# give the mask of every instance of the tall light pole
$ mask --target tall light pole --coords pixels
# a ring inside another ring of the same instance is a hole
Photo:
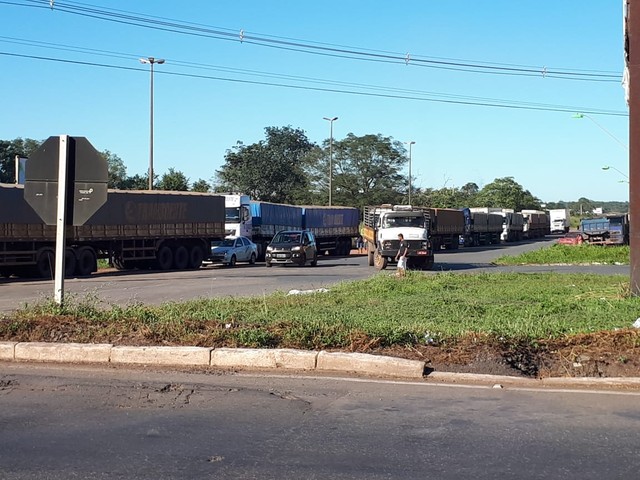
[[[150,141],[149,154],[148,189],[151,190],[153,189],[154,172],[153,167],[153,157],[154,135],[154,112],[153,114],[154,106],[154,64],[161,64],[165,63],[165,59],[157,59],[153,57],[146,58],[141,58],[139,62],[150,65]]]
[[[337,117],[329,118],[324,116],[323,119],[330,122],[330,149],[329,172],[329,206],[332,206],[332,187],[333,165],[332,155],[333,133],[333,122],[339,118]]]
[[[623,148],[628,151],[628,146],[626,145],[608,130],[600,124],[592,117],[586,114],[580,113],[576,113],[571,117],[578,119],[587,118],[592,121],[595,125],[603,131],[613,139]]]
[[[627,179],[627,182],[628,184],[629,176],[620,170],[615,167],[607,165],[602,167],[602,170],[607,170],[612,169],[616,171]]]
[[[408,204],[411,205],[411,195],[412,187],[411,189],[412,177],[412,145],[416,143],[415,141],[412,141],[408,142],[404,142],[409,145],[409,171],[408,192]]]

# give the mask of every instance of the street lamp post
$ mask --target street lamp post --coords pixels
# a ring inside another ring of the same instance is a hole
[[[607,165],[602,167],[602,170],[607,170],[612,169],[616,171],[627,179],[627,183],[629,179],[629,176],[615,167]]]
[[[330,147],[329,170],[329,206],[332,206],[332,187],[333,165],[332,153],[333,135],[333,122],[339,118],[337,117],[329,118],[324,116],[323,119],[330,122]]]
[[[412,180],[412,145],[416,143],[415,141],[409,141],[411,142],[406,142],[409,146],[409,171],[408,192],[408,204],[411,205],[411,194],[412,190],[411,186]]]
[[[150,65],[150,139],[149,156],[148,187],[149,191],[153,189],[153,181],[154,177],[153,164],[154,129],[154,64],[161,64],[165,63],[165,59],[157,59],[153,57],[146,58],[141,58],[139,62]]]
[[[628,146],[626,145],[608,130],[598,123],[595,119],[590,116],[586,114],[580,113],[576,113],[571,117],[578,119],[587,118],[592,121],[595,125],[617,142],[620,146],[626,150],[628,150]]]

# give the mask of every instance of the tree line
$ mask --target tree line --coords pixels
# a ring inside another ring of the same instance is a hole
[[[154,178],[154,189],[203,192],[241,192],[249,195],[255,200],[304,205],[327,205],[329,201],[329,171],[332,166],[332,204],[359,207],[387,203],[398,204],[407,203],[409,179],[405,172],[409,159],[403,143],[379,134],[357,136],[350,132],[344,139],[324,140],[320,145],[310,141],[303,130],[287,126],[265,128],[265,139],[249,145],[240,142],[226,151],[223,164],[213,175],[210,181],[199,179],[193,182],[182,172],[173,168]],[[412,204],[439,208],[488,207],[512,208],[517,211],[525,209],[542,209],[543,203],[511,177],[497,178],[482,188],[471,182],[460,187],[424,188],[411,187]],[[19,138],[14,140],[0,140],[0,182],[13,183],[15,176],[15,155],[28,158],[43,141]],[[128,175],[126,166],[121,157],[105,149],[101,154],[107,161],[109,173],[109,188],[146,190],[148,186],[148,174]],[[597,203],[584,199],[580,199],[584,205]],[[559,201],[554,205],[566,204]]]

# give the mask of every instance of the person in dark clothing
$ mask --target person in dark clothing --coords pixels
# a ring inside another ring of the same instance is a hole
[[[408,252],[408,243],[404,239],[403,234],[398,234],[399,246],[398,252],[395,258],[398,262],[397,269],[397,276],[404,277],[406,273],[406,269]]]

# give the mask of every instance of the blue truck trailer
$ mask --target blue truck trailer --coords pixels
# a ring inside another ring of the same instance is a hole
[[[591,244],[608,245],[629,245],[629,218],[627,214],[616,214],[614,215],[608,215],[599,218],[583,219],[580,224],[580,230],[587,243]]]
[[[359,224],[360,216],[358,208],[331,206],[299,206],[259,201],[250,201],[251,220],[251,240],[258,245],[259,258],[263,259],[267,246],[278,231],[307,229],[314,233],[316,239],[318,251],[323,254],[348,255],[351,249],[352,239],[359,235]]]
[[[359,235],[360,212],[357,208],[338,206],[303,206],[303,212],[304,228],[311,231],[315,236],[318,250],[321,254],[326,253],[337,255],[349,255],[352,245],[352,239]]]

